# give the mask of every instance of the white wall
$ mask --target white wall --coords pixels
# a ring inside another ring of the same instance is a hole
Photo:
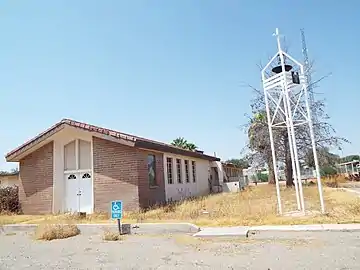
[[[239,182],[224,182],[222,186],[223,188],[223,192],[236,192],[240,191],[239,186]]]
[[[224,175],[225,177],[224,169],[222,165],[221,161],[213,161],[215,162],[211,162],[211,166],[217,168],[219,180],[219,185],[222,185],[224,181]]]
[[[209,186],[208,182],[209,176],[210,162],[202,159],[198,159],[185,156],[176,155],[165,153],[164,156],[164,172],[165,190],[166,200],[171,200],[175,201],[183,199],[189,197],[195,197],[209,194]],[[167,158],[173,158],[173,184],[169,184],[168,181]],[[176,159],[181,159],[182,163],[182,183],[178,183],[176,165]],[[186,183],[185,174],[185,167],[184,160],[189,160],[190,183]],[[191,161],[195,161],[196,167],[196,183],[193,182]]]
[[[8,176],[1,176],[0,179],[0,186],[1,188],[8,187],[17,186],[19,184],[19,180],[18,175],[12,175]]]
[[[64,166],[64,146],[75,139],[80,139],[86,141],[91,142],[91,149],[92,147],[92,134],[86,131],[84,131],[74,128],[70,127],[66,127],[57,133],[53,136],[54,144],[54,153],[53,160],[54,164],[53,185],[53,212],[56,213],[65,211],[66,203],[65,185]],[[93,180],[93,170],[91,174]]]

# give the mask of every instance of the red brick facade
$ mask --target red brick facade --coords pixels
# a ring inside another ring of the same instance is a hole
[[[20,161],[20,170],[19,193],[19,197],[22,208],[24,214],[44,214],[52,212],[53,194],[53,141],[40,148],[27,156]]]
[[[139,195],[140,208],[145,208],[157,204],[165,202],[166,198],[165,193],[164,170],[163,155],[162,153],[156,153],[144,151],[139,150],[140,154],[140,158],[138,162]],[[150,187],[148,177],[148,171],[147,158],[148,154],[155,155],[156,173],[155,171],[156,179],[156,187]]]
[[[109,211],[109,205],[111,200],[123,200],[125,210],[135,210],[141,208],[145,208],[158,203],[163,203],[165,200],[165,190],[163,160],[163,154],[150,152],[99,138],[93,136],[93,158],[94,174],[93,178],[94,196],[94,212]],[[25,157],[20,162],[20,173],[19,196],[24,214],[46,214],[52,212],[53,188],[53,141]],[[150,187],[148,178],[147,157],[150,154],[155,155],[156,159],[156,187]]]
[[[134,210],[140,207],[146,207],[152,204],[163,202],[165,198],[164,173],[163,166],[163,154],[155,154],[156,158],[156,179],[158,187],[149,187],[147,164],[147,158],[148,152],[132,147],[95,137],[93,137],[94,177],[94,204],[96,212],[103,211],[109,211],[109,203],[113,200],[122,200],[124,205],[124,210]]]

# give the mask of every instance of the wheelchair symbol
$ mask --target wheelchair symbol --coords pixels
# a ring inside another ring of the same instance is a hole
[[[113,207],[113,211],[119,211],[120,209],[120,208],[118,204],[114,204]]]

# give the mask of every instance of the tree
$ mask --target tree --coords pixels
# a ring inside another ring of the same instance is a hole
[[[19,173],[19,169],[18,168],[14,168],[9,171],[0,171],[0,175],[10,175]]]
[[[255,93],[255,97],[251,103],[252,116],[248,116],[249,122],[244,126],[249,138],[248,147],[252,152],[253,157],[268,165],[269,175],[269,184],[274,183],[272,157],[269,132],[267,121],[267,116],[265,112],[265,101],[263,91],[247,84]],[[344,138],[337,137],[334,129],[329,122],[329,117],[325,112],[325,100],[316,100],[311,109],[314,116],[313,126],[316,145],[317,149],[328,149],[336,147],[339,148],[343,142],[349,142]],[[284,163],[285,167],[286,185],[293,186],[293,174],[288,135],[286,128],[273,129],[274,144],[276,151],[276,155],[278,160]],[[306,125],[296,127],[296,140],[299,158],[304,161],[308,156],[312,148],[309,127]],[[329,151],[318,151],[319,161],[325,157],[321,156],[326,153],[327,156]],[[326,77],[326,76],[312,83],[312,89],[315,89],[320,81]],[[298,103],[299,107],[305,109],[305,103]]]
[[[232,158],[234,159],[230,159],[225,162],[230,163],[231,163],[235,165],[237,167],[242,169],[246,169],[246,168],[250,167],[248,161],[247,162],[246,158],[242,158],[238,159]]]
[[[358,155],[350,155],[340,158],[340,161],[338,162],[343,163],[350,162],[356,160],[360,160],[360,156]]]
[[[15,173],[13,174],[18,173],[19,173],[19,169],[17,168],[13,168],[12,170],[11,168],[11,173]]]
[[[249,156],[250,160],[254,168],[263,167],[266,163],[268,166],[268,183],[271,184],[275,183],[275,178],[274,174],[272,158],[271,149],[269,141],[269,137],[267,121],[266,115],[264,110],[260,110],[252,116],[254,117],[249,119],[250,120],[247,127],[247,133],[249,141],[248,145],[249,149],[253,151]]]
[[[319,166],[322,167],[334,167],[340,161],[340,157],[337,155],[330,152],[328,148],[324,147],[326,148],[318,148],[317,150]],[[312,149],[308,149],[307,153],[305,155],[304,160],[304,164],[309,167],[315,168],[315,164]]]
[[[191,143],[186,140],[182,137],[177,137],[179,138],[174,139],[171,144],[174,146],[187,150],[191,151],[195,151],[197,148],[197,146],[193,143]]]

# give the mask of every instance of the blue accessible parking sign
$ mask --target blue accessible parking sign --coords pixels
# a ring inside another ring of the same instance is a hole
[[[111,218],[114,219],[122,219],[122,201],[118,200],[120,201],[112,201],[111,204]]]

